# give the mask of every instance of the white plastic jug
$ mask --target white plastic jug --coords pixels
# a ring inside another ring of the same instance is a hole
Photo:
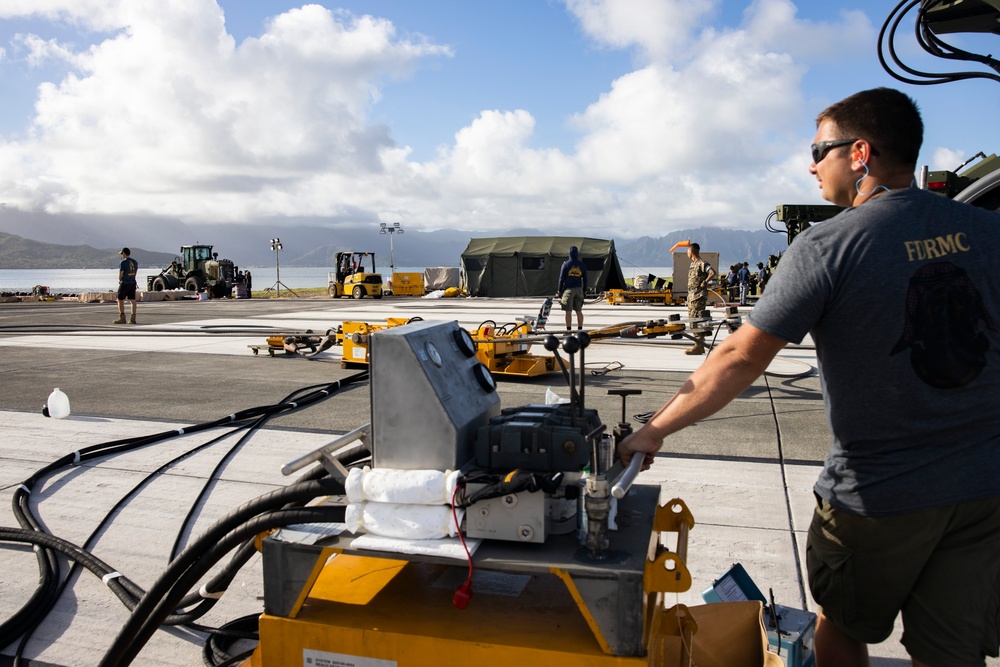
[[[67,417],[70,413],[70,404],[67,395],[58,388],[55,388],[48,397],[47,404],[49,415],[50,417],[59,419]]]

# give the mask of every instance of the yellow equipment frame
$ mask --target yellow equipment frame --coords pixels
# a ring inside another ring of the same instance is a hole
[[[464,579],[468,570],[457,560],[351,550],[349,537],[337,537],[329,547],[283,543],[273,537],[264,539],[265,605],[270,607],[260,620],[260,645],[247,664],[259,667],[301,664],[346,664],[370,667],[408,667],[459,662],[532,665],[573,664],[583,667],[638,666],[654,662],[645,647],[662,645],[663,609],[664,594],[688,591],[692,580],[686,565],[688,533],[695,519],[680,498],[657,506],[658,487],[637,487],[622,508],[636,523],[618,546],[649,544],[636,572],[640,579],[636,597],[628,593],[634,581],[626,554],[614,552],[616,538],[605,560],[587,560],[585,548],[576,548],[575,537],[563,536],[556,546],[496,544],[473,558],[487,579],[466,610],[452,605],[454,590]],[[678,534],[675,551],[665,545],[666,533]],[[567,547],[571,552],[550,562],[544,559]],[[651,528],[646,540],[641,540],[640,526]],[[635,608],[619,606],[627,600],[635,600]],[[538,559],[521,559],[534,552]],[[268,585],[280,590],[269,595]],[[279,582],[268,576],[278,572]]]

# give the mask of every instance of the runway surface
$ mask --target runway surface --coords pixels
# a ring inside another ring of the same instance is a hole
[[[113,325],[115,305],[65,302],[0,304],[0,463],[0,499],[9,501],[20,484],[40,468],[66,454],[120,438],[185,429],[254,407],[277,405],[300,390],[353,376],[359,369],[341,368],[339,347],[307,359],[296,355],[253,355],[250,348],[275,332],[324,332],[350,320],[384,324],[387,316],[452,321],[471,329],[488,320],[501,324],[536,315],[542,299],[442,299],[386,298],[379,301],[314,299],[188,301],[139,304],[138,326]],[[677,601],[700,605],[702,591],[736,562],[741,562],[762,590],[773,589],[778,604],[815,610],[803,573],[805,537],[813,505],[812,486],[830,442],[809,340],[785,350],[762,377],[721,412],[670,438],[653,468],[640,476],[639,483],[660,485],[663,499],[682,498],[695,516],[687,562],[695,583]],[[164,465],[101,530],[91,550],[142,586],[150,586],[165,568],[180,530],[180,546],[238,505],[289,482],[280,472],[281,465],[370,420],[372,397],[367,382],[352,385],[312,407],[280,415],[242,442],[236,432],[172,464],[168,462],[224,433],[218,429],[165,440],[140,450],[72,466],[44,479],[31,494],[31,505],[53,534],[82,545],[124,495]],[[627,418],[658,409],[704,359],[683,354],[688,342],[666,338],[596,342],[585,352],[586,401],[610,426],[621,420],[622,400],[607,393],[611,389],[640,389],[643,394],[627,399]],[[129,614],[97,576],[79,573],[22,651],[32,665],[97,665]],[[3,544],[4,571],[0,578],[0,623],[24,605],[37,584],[37,567],[30,547]],[[260,557],[255,556],[202,624],[211,625],[262,611]],[[191,666],[201,664],[202,634],[177,629],[156,633],[134,664]],[[586,304],[587,329],[687,315],[681,307]],[[500,380],[498,392],[504,407],[544,401],[546,390],[567,393],[560,373],[530,379]],[[909,663],[898,641],[899,627],[893,638],[873,648],[873,665],[897,667]],[[54,386],[68,394],[73,414],[61,421],[42,417],[40,409]],[[547,329],[562,332],[562,313],[554,311]],[[0,665],[16,651],[16,642],[3,648]],[[15,525],[11,515],[1,525]]]

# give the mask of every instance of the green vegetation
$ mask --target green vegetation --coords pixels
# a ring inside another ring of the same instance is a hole
[[[315,288],[295,288],[294,290],[286,289],[282,289],[280,298],[284,299],[287,298],[327,298],[329,294],[327,287],[317,287]],[[270,290],[252,290],[252,298],[259,299],[269,299],[277,297],[275,292]]]
[[[119,252],[120,248],[98,249],[85,245],[63,245],[38,242],[14,235],[0,232],[0,268],[7,269],[116,269],[121,259]],[[132,257],[136,259],[142,267],[165,266],[174,258],[174,254],[153,252],[132,247]]]

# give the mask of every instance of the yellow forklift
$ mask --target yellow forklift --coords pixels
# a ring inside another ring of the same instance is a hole
[[[375,299],[381,299],[383,291],[383,280],[381,274],[376,273],[375,266],[375,254],[371,252],[344,251],[336,253],[336,271],[328,273],[328,293],[331,298],[338,298],[347,295],[359,300],[368,295]],[[370,272],[366,265],[370,266]]]

